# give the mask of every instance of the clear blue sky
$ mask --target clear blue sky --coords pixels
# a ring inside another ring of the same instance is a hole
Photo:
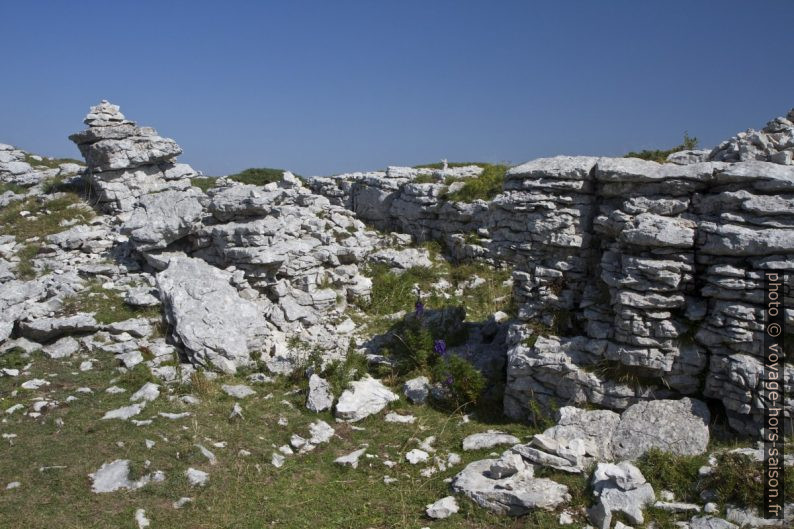
[[[252,166],[284,167],[305,175],[380,168],[390,164],[410,165],[442,159],[521,162],[536,157],[559,154],[621,155],[630,150],[673,146],[687,130],[709,147],[747,127],[759,128],[794,105],[794,0],[728,1],[612,1],[336,0],[264,2],[220,1],[1,1],[0,141],[51,156],[78,156],[67,135],[80,129],[89,106],[104,98],[120,105],[127,117],[175,139],[184,148],[182,159],[207,174],[224,174]]]

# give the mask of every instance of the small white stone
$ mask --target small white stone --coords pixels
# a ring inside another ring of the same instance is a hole
[[[193,499],[189,497],[182,497],[178,500],[172,503],[172,505],[174,509],[179,509],[183,507],[185,505],[193,501]]]
[[[147,529],[150,525],[150,521],[147,517],[144,509],[138,508],[135,513],[135,520],[137,523],[139,529]]]
[[[413,465],[426,462],[429,458],[429,454],[423,450],[417,449],[413,449],[406,454],[406,460],[410,462]]]
[[[209,474],[205,472],[193,468],[189,468],[185,473],[186,476],[191,486],[203,486],[208,482],[209,478]]]
[[[437,519],[444,519],[459,511],[459,507],[454,496],[448,496],[439,500],[432,504],[427,505],[426,513],[430,518]]]

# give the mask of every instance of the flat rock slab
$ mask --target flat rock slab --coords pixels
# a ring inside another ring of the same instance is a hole
[[[184,472],[191,486],[203,486],[208,482],[209,478],[209,474],[203,471],[197,469],[189,468]]]
[[[171,243],[187,235],[194,229],[204,213],[202,204],[199,199],[202,194],[176,190],[169,190],[158,193],[144,195],[133,211],[131,216],[121,227],[121,232],[127,235],[139,250],[152,250],[165,248]]]
[[[351,383],[351,388],[344,391],[340,397],[335,410],[335,416],[340,419],[352,422],[358,421],[379,412],[390,403],[400,398],[392,392],[378,380],[368,375],[363,378]]]
[[[156,400],[160,394],[159,385],[149,382],[147,382],[137,391],[130,397],[130,401],[135,402],[140,401],[150,402]]]
[[[109,463],[104,464],[95,472],[88,475],[92,481],[92,491],[95,493],[103,493],[112,492],[123,489],[131,490],[138,489],[152,482],[161,482],[165,480],[165,476],[163,472],[157,471],[146,475],[139,479],[134,481],[129,479],[130,467],[129,469],[130,460],[117,459]]]
[[[478,433],[467,436],[463,441],[463,451],[469,451],[483,449],[489,449],[501,445],[515,445],[521,443],[520,439],[512,435],[497,431],[490,430],[486,432]]]
[[[642,402],[632,405],[621,414],[621,420],[614,432],[611,445],[615,458],[635,460],[652,448],[679,455],[697,455],[705,452],[709,439],[708,425],[710,421],[710,414],[706,404],[698,400],[685,398],[680,400],[659,400]]]
[[[65,358],[69,357],[80,350],[80,344],[76,339],[70,336],[61,338],[55,342],[42,348],[42,351],[51,358],[56,359]]]
[[[428,517],[435,519],[444,519],[459,511],[459,507],[454,496],[448,496],[426,506],[426,513]]]
[[[491,479],[490,467],[498,461],[494,459],[485,459],[470,463],[453,479],[452,486],[453,491],[464,494],[480,506],[499,514],[514,516],[519,516],[538,508],[551,510],[571,499],[566,486],[545,478],[534,478],[531,466],[504,479]]]
[[[166,318],[173,328],[173,336],[199,364],[214,366],[222,371],[232,373],[240,366],[250,363],[250,352],[262,349],[264,336],[268,333],[266,320],[256,304],[240,297],[235,288],[231,286],[227,274],[199,259],[177,257],[170,260],[168,268],[157,275],[157,285],[165,308]]]
[[[106,412],[102,419],[103,420],[108,420],[115,419],[126,420],[141,413],[145,406],[145,402],[119,408]]]
[[[228,395],[235,398],[242,399],[257,393],[254,390],[248,386],[244,385],[228,385],[224,384],[221,387],[224,392]]]
[[[102,325],[95,320],[93,314],[85,313],[79,313],[72,316],[47,318],[40,318],[30,321],[20,323],[20,331],[22,335],[33,340],[40,341],[48,341],[63,335],[84,332],[94,332],[101,329]]]

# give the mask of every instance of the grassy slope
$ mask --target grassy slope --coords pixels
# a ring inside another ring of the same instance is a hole
[[[425,479],[419,475],[420,467],[405,463],[403,455],[430,434],[439,437],[435,445],[443,455],[452,450],[463,455],[465,462],[484,457],[484,453],[463,453],[459,446],[464,435],[485,429],[485,424],[465,423],[427,407],[396,404],[420,419],[415,425],[386,424],[380,414],[356,424],[366,431],[355,431],[348,425],[335,423],[329,413],[315,415],[303,409],[304,394],[290,394],[282,384],[256,386],[258,394],[242,402],[246,420],[230,422],[227,418],[235,400],[218,391],[220,381],[208,384],[200,395],[202,402],[193,408],[170,402],[164,393],[137,418],[150,418],[160,411],[193,411],[191,418],[174,421],[159,418],[152,425],[137,427],[128,422],[98,420],[105,411],[128,404],[129,395],[143,382],[139,377],[129,382],[126,394],[112,395],[104,392],[116,374],[109,354],[100,352],[90,355],[99,361],[94,370],[82,373],[77,368],[82,358],[60,361],[36,355],[30,376],[0,379],[0,408],[4,410],[17,402],[29,405],[32,397],[40,396],[61,401],[61,405],[35,420],[17,413],[8,417],[0,432],[17,434],[13,446],[3,439],[3,461],[0,467],[0,485],[20,480],[22,487],[0,493],[0,526],[11,529],[134,527],[133,515],[136,508],[144,508],[154,527],[215,528],[421,527],[431,523],[423,516],[424,506],[448,494],[448,485],[442,481],[462,469],[462,465]],[[166,471],[167,481],[135,491],[122,491],[97,495],[90,492],[89,473],[118,457],[132,460],[133,478],[156,469]],[[318,416],[336,427],[339,436],[309,454],[288,457],[284,467],[278,470],[269,464],[273,446],[287,443],[292,433],[307,435],[307,425]],[[552,526],[553,514],[541,513],[519,520],[497,517],[462,499],[462,512],[446,521],[433,522],[432,527],[522,527],[542,525]],[[378,459],[362,459],[358,469],[340,468],[332,460],[359,447],[367,442]],[[210,472],[208,487],[192,490],[182,474],[190,466]],[[20,390],[16,398],[10,395],[25,380],[35,377],[48,378],[52,385],[37,391]],[[216,454],[220,462],[212,467],[193,445],[200,442]],[[533,432],[522,425],[506,424],[497,427],[525,438]],[[92,387],[94,395],[77,394],[80,400],[66,404],[64,399],[80,386]],[[177,511],[170,504],[183,496],[195,497],[195,502]],[[401,464],[390,470],[381,463],[386,458]],[[399,479],[398,483],[387,485],[382,482],[385,474]],[[286,429],[276,424],[282,414],[290,422]],[[210,442],[227,441],[227,448],[213,448]],[[68,467],[40,472],[39,467],[57,465]],[[253,452],[248,458],[236,455],[241,448]],[[177,387],[173,395],[190,392],[190,387]],[[145,448],[144,439],[157,441],[152,449]],[[63,428],[56,427],[55,419],[63,419]],[[152,462],[149,470],[143,470],[146,459]],[[286,398],[295,408],[280,403]]]

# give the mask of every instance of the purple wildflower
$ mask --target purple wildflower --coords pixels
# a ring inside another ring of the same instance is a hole
[[[417,300],[415,304],[415,316],[420,317],[422,317],[424,312],[424,304],[419,300]]]
[[[450,386],[453,384],[454,380],[453,376],[452,375],[448,375],[444,383],[445,385]]]
[[[441,356],[443,356],[446,354],[447,346],[444,340],[442,339],[438,339],[434,341],[434,346],[433,348],[434,352]]]

